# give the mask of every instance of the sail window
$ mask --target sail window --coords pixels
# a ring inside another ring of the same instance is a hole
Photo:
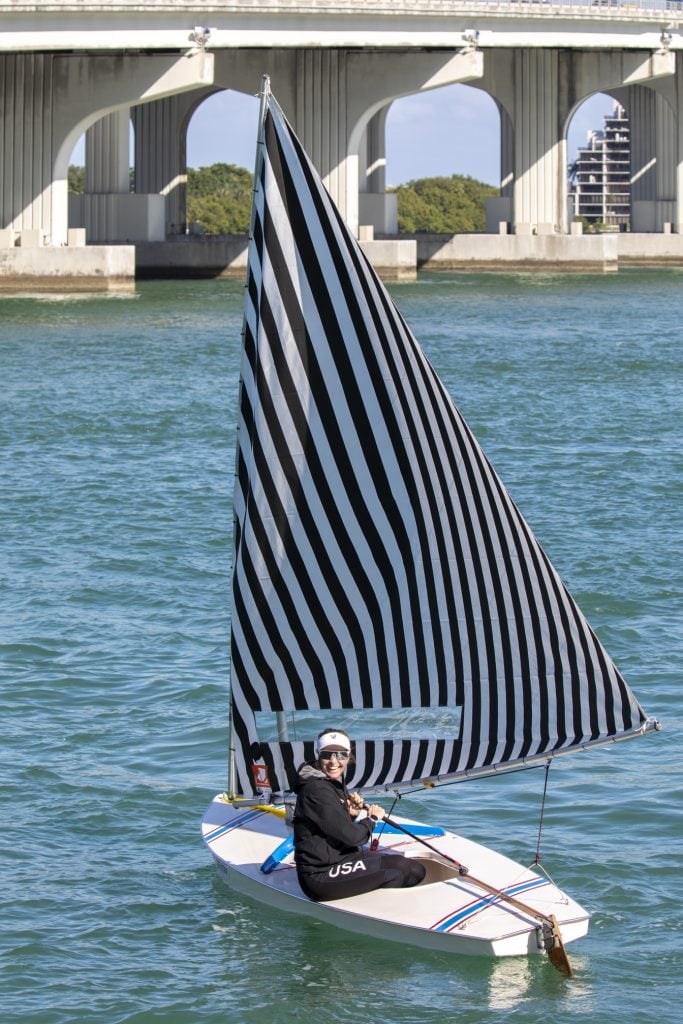
[[[407,713],[395,708],[366,710],[360,711],[356,709],[295,712],[287,713],[283,722],[282,713],[270,712],[259,712],[255,714],[259,742],[272,743],[284,738],[282,732],[283,724],[290,741],[313,741],[320,732],[331,725],[342,729],[348,733],[352,740],[388,740],[413,739],[417,736],[432,740],[445,739],[452,740],[460,734],[461,709],[457,707],[430,707],[411,710]]]

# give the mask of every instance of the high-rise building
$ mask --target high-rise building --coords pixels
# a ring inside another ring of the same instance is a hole
[[[588,132],[588,146],[579,149],[577,159],[570,169],[571,192],[574,202],[574,215],[584,217],[591,224],[601,224],[614,229],[626,230],[630,222],[630,138],[629,121],[624,109],[616,103],[612,115],[604,117],[604,129]]]

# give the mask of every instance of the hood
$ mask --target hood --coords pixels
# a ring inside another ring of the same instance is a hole
[[[327,776],[318,768],[313,763],[303,763],[298,771],[294,786],[294,792],[298,792],[301,787],[307,782],[318,780],[327,780]]]

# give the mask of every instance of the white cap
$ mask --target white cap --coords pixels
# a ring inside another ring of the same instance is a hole
[[[350,753],[351,746],[349,738],[345,734],[340,732],[330,731],[322,734],[315,742],[315,753],[317,758],[321,750],[328,748],[345,750]]]

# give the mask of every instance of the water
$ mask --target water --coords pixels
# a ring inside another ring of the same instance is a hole
[[[0,298],[2,500],[0,625],[3,823],[2,1020],[46,1024],[99,1021],[105,1024],[288,1024],[307,1019],[400,1023],[587,1020],[674,1023],[683,960],[681,879],[681,590],[683,361],[680,324],[681,272],[658,271],[603,276],[432,276],[393,288],[393,294],[533,528],[647,710],[665,722],[662,734],[558,762],[552,770],[542,849],[544,866],[594,914],[589,937],[568,948],[577,976],[567,982],[543,960],[454,959],[356,937],[252,903],[221,884],[199,837],[199,819],[213,794],[225,786],[231,479],[241,288],[230,282],[147,283],[128,298]],[[535,856],[542,771],[453,787],[403,804],[403,811],[457,828],[527,863]]]

